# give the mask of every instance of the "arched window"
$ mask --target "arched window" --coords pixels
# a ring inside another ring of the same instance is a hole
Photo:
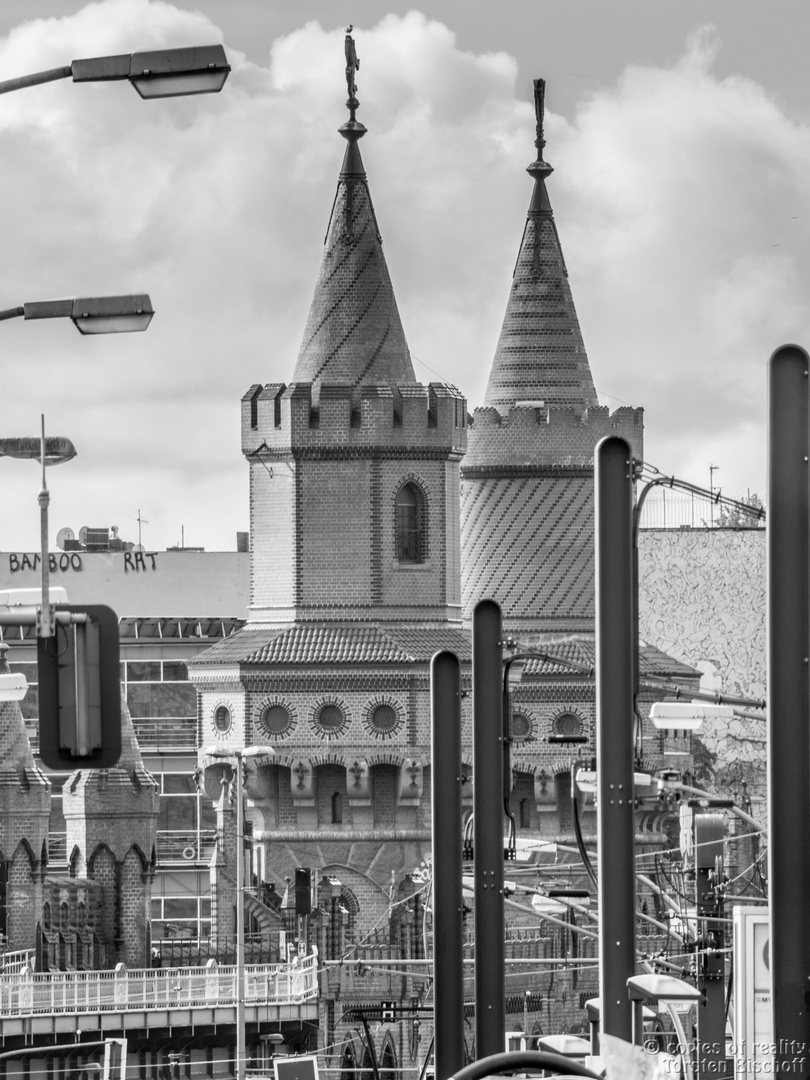
[[[423,561],[425,556],[425,546],[424,497],[415,484],[407,483],[401,487],[397,494],[395,502],[395,529],[396,557],[400,562],[419,563]]]

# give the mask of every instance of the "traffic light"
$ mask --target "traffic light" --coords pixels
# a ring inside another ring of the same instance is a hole
[[[126,1074],[127,1038],[121,1039],[105,1039],[105,1045],[102,1075],[102,1080],[125,1080]]]
[[[304,868],[298,867],[295,871],[295,910],[296,916],[308,916],[311,912],[311,872],[309,868]]]
[[[68,612],[69,620],[58,619],[55,636],[38,638],[39,717],[40,757],[49,768],[60,770],[80,768],[109,768],[118,762],[121,752],[121,710],[119,634],[117,616],[110,608],[100,605],[56,605],[56,614]]]

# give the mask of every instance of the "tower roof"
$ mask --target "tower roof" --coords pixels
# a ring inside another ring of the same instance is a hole
[[[567,271],[545,182],[553,169],[542,159],[545,142],[543,135],[544,79],[534,80],[538,158],[527,169],[535,183],[506,311],[484,400],[484,406],[495,407],[504,415],[518,402],[541,402],[547,407],[570,407],[579,415],[598,401],[568,280]]]
[[[381,239],[358,144],[367,129],[354,117],[358,106],[354,74],[359,65],[349,27],[345,38],[349,120],[339,129],[347,144],[325,242],[322,262],[293,377],[296,382],[343,384],[355,387],[362,385],[394,385],[416,381],[383,251]]]

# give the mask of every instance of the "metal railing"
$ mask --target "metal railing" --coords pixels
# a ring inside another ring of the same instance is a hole
[[[111,971],[33,973],[28,966],[18,974],[0,974],[0,1017],[43,1014],[183,1008],[235,1004],[237,997],[236,966],[222,966],[212,959],[205,967],[180,969],[128,969],[121,964]],[[245,967],[243,998],[245,1005],[266,1004],[288,1005],[301,1003],[317,996],[317,952],[295,964],[251,965]]]
[[[0,956],[0,975],[14,975],[19,974],[28,967],[33,964],[35,955],[34,950],[17,950],[19,951],[3,952]]]

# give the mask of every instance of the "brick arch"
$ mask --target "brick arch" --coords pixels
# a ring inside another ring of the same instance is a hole
[[[353,1037],[349,1036],[344,1044],[341,1054],[340,1075],[340,1080],[357,1080],[357,1072],[359,1057]]]
[[[309,766],[314,769],[319,766],[328,765],[334,765],[346,768],[346,755],[336,750],[319,753],[308,759]]]
[[[151,869],[151,859],[147,857],[140,846],[137,843],[130,846],[125,855],[123,860],[124,864],[132,853],[134,852],[140,863],[142,874],[148,874]],[[154,855],[154,847],[152,851]]]
[[[87,871],[89,877],[93,877],[96,870],[96,864],[104,857],[108,858],[113,867],[117,861],[113,850],[103,841],[97,844],[93,851],[87,859]]]
[[[370,752],[366,757],[369,767],[373,767],[379,765],[389,765],[400,768],[410,759],[405,755],[391,751]]]
[[[121,912],[121,941],[118,959],[129,967],[147,967],[149,962],[149,939],[151,894],[149,864],[143,852],[137,844],[132,844],[121,862],[119,874],[120,889],[119,904]]]
[[[397,1055],[396,1048],[390,1029],[384,1035],[379,1055],[379,1072],[380,1080],[396,1080],[398,1060]]]
[[[29,868],[32,874],[38,865],[37,859],[29,842],[26,838],[22,838],[19,842],[10,861],[13,866],[23,859],[27,859]]]
[[[26,839],[22,839],[17,845],[12,856],[7,865],[6,922],[7,947],[12,951],[25,948],[29,948],[33,939],[41,901],[41,878],[36,874],[37,861],[30,844]]]

